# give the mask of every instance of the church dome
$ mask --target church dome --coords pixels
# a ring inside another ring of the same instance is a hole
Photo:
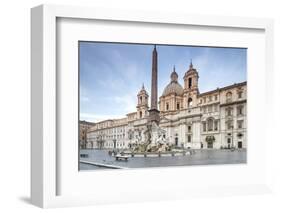
[[[171,94],[175,94],[179,96],[183,95],[183,93],[184,91],[182,86],[177,82],[170,82],[165,88],[163,92],[162,96],[166,96]]]
[[[165,88],[163,92],[162,96],[166,96],[171,94],[175,94],[179,96],[183,95],[184,89],[183,91],[183,87],[179,84],[177,80],[178,80],[178,75],[175,70],[175,66],[174,69],[170,77],[171,77],[171,81]]]

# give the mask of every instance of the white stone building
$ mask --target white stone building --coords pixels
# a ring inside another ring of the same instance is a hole
[[[175,67],[170,76],[171,80],[164,90],[159,99],[160,119],[159,125],[165,132],[164,136],[167,143],[173,144],[177,146],[194,149],[207,148],[212,149],[229,148],[233,147],[238,148],[247,148],[247,83],[243,82],[215,89],[204,93],[200,93],[198,83],[199,75],[197,71],[191,63],[183,78],[184,82],[182,87],[178,81],[178,76]],[[137,96],[137,101],[136,112],[129,113],[123,119],[118,119],[106,120],[95,124],[87,133],[87,148],[115,148],[124,149],[129,147],[133,143],[142,143],[145,139],[146,124],[148,123],[149,109],[148,103],[149,97],[148,93],[143,86]]]

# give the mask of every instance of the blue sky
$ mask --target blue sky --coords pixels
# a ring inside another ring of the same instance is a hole
[[[153,45],[128,44],[85,42],[80,42],[80,107],[80,119],[90,121],[96,122],[107,119],[124,117],[127,113],[136,111],[137,94],[143,84],[150,95],[151,69]],[[199,73],[199,92],[204,92],[235,83],[246,81],[247,53],[247,49],[235,48],[215,48],[203,47],[177,46],[157,45],[158,59],[158,97],[161,96],[165,87],[170,81],[170,75],[174,65],[179,76],[179,82],[183,87],[183,79],[184,73],[188,70],[191,59],[194,67]]]

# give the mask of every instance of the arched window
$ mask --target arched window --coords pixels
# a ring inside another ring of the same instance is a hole
[[[169,105],[170,104],[166,103],[166,110],[169,110]]]
[[[188,108],[192,107],[192,98],[188,98]]]
[[[231,92],[227,92],[226,95],[226,102],[231,102],[232,100],[232,93]]]
[[[142,118],[142,111],[140,111],[140,118]]]
[[[142,96],[140,96],[140,104],[142,104]]]
[[[192,86],[192,78],[190,78],[192,77],[188,78],[188,88],[190,89]]]

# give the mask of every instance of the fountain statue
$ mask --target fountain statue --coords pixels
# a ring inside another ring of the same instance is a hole
[[[165,134],[166,132],[154,123],[150,124],[148,124],[146,125],[146,129],[144,132],[144,139],[143,141],[139,140],[132,146],[132,151],[136,153],[151,152],[156,152],[156,153],[160,152],[164,152],[170,150],[170,148],[167,142],[166,141]]]

